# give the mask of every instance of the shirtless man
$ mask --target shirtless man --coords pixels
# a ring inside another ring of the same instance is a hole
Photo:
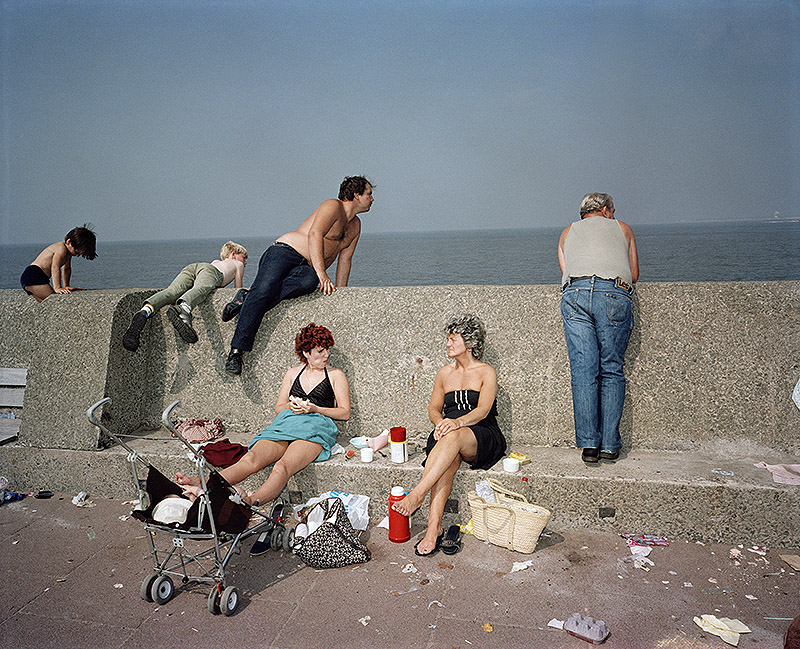
[[[345,177],[340,186],[339,198],[326,200],[294,231],[281,236],[262,255],[256,277],[248,291],[240,290],[233,301],[223,308],[222,320],[227,321],[240,313],[225,367],[227,374],[241,375],[243,353],[252,350],[256,333],[266,312],[284,300],[308,294],[314,291],[318,285],[325,295],[329,295],[339,286],[347,286],[353,256],[361,230],[361,222],[357,215],[368,211],[373,203],[372,186],[365,177]],[[328,276],[327,269],[338,257],[335,285]]]

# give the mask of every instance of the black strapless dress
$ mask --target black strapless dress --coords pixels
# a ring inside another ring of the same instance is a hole
[[[489,413],[482,421],[468,426],[475,436],[477,443],[477,451],[475,460],[470,464],[470,469],[489,469],[501,459],[506,453],[506,441],[497,424],[497,405],[495,400]],[[469,390],[458,390],[446,393],[444,397],[443,417],[450,419],[454,419],[464,415],[473,410],[477,407],[480,395],[479,391]],[[426,453],[428,456],[437,442],[431,431],[426,446]]]

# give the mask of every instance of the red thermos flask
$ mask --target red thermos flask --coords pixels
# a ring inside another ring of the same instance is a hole
[[[405,497],[405,491],[401,486],[396,486],[392,488],[388,501],[389,505],[389,540],[396,543],[402,543],[410,540],[410,524],[409,517],[403,515],[392,508],[393,504],[401,500]]]

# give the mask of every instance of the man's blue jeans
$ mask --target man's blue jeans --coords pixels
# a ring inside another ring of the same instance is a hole
[[[574,419],[577,448],[598,448],[602,451],[613,453],[619,450],[622,444],[619,429],[625,394],[624,357],[633,324],[632,297],[629,291],[616,287],[614,281],[591,277],[574,280],[564,288],[561,301],[561,311],[571,371]]]
[[[255,336],[266,312],[284,300],[312,293],[318,285],[319,281],[316,273],[304,257],[288,245],[277,243],[267,248],[260,258],[257,274],[242,305],[234,335],[230,347],[243,351],[252,351]]]

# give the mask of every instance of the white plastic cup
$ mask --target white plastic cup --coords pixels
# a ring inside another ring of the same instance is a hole
[[[503,467],[506,472],[513,473],[519,471],[520,464],[518,459],[508,457],[503,459]]]
[[[373,449],[369,447],[365,447],[360,449],[361,457],[361,462],[373,462]]]

